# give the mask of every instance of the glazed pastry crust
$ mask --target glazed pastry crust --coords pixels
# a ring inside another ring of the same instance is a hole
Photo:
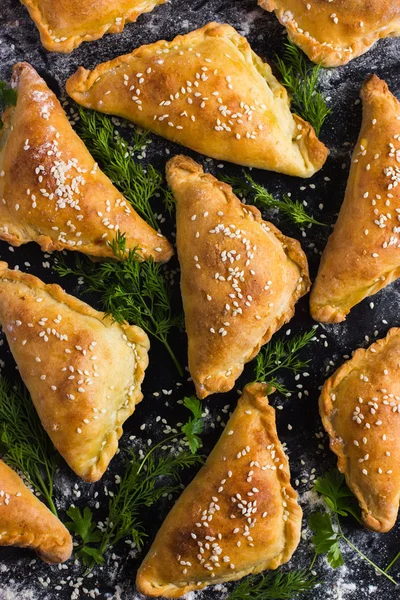
[[[296,301],[310,289],[307,260],[298,241],[285,236],[272,224],[262,220],[259,210],[252,206],[242,204],[228,185],[203,172],[202,167],[188,157],[176,156],[167,163],[167,179],[175,197],[177,208],[177,248],[181,269],[181,287],[188,338],[189,369],[199,398],[204,398],[210,394],[229,391],[243,370],[244,364],[254,358],[262,347],[279,328],[292,318]],[[229,227],[232,235],[227,235]]]
[[[112,2],[106,0],[57,0],[56,4],[51,0],[20,0],[26,6],[32,19],[38,28],[43,46],[50,51],[70,53],[82,43],[97,40],[107,33],[119,33],[123,31],[125,23],[134,22],[142,14],[152,11],[156,6],[165,2],[167,0],[117,0]]]
[[[289,561],[300,540],[302,512],[297,502],[297,495],[290,483],[290,474],[288,461],[278,438],[275,421],[275,410],[269,406],[267,397],[268,385],[254,383],[246,386],[236,408],[220,439],[196,477],[184,491],[167,516],[138,572],[136,582],[139,592],[149,596],[179,597],[191,591],[201,589],[209,585],[240,579],[249,574],[255,574],[267,569],[275,569]],[[246,532],[249,517],[242,512],[240,498],[246,498],[249,502],[257,500],[256,511],[251,515],[255,526]],[[208,551],[206,535],[216,539],[221,550],[217,564],[210,560],[212,548]],[[206,521],[202,518],[204,509],[211,519]],[[215,566],[211,571],[204,566],[210,563]],[[205,554],[199,555],[200,542]],[[201,564],[199,556],[204,559]]]
[[[19,476],[0,459],[0,490],[5,493],[0,498],[0,546],[15,546],[33,549],[43,561],[50,563],[62,563],[70,558],[72,551],[72,539],[69,533],[62,523],[47,508],[24,484]]]
[[[217,159],[308,178],[323,166],[328,150],[317,138],[311,125],[290,112],[290,104],[286,90],[273,75],[270,66],[262,61],[252,50],[246,39],[239,35],[231,26],[210,23],[202,28],[168,42],[162,41],[138,48],[129,54],[99,65],[91,72],[81,67],[67,80],[66,88],[69,95],[81,105],[107,113],[122,116],[170,140]]]
[[[345,474],[347,483],[359,501],[365,525],[374,531],[381,532],[389,531],[395,524],[399,507],[400,493],[400,447],[399,443],[400,413],[400,380],[398,367],[400,360],[400,328],[392,328],[384,339],[379,340],[366,350],[362,349],[356,350],[352,358],[339,368],[325,383],[319,400],[320,412],[323,424],[330,437],[330,448],[338,456],[338,469]]]
[[[142,399],[141,385],[148,362],[149,339],[140,327],[114,323],[111,318],[66,293],[57,285],[47,285],[32,275],[8,269],[6,263],[0,262],[0,320],[12,353],[44,427],[56,448],[76,474],[86,481],[94,482],[101,478],[118,448],[118,441],[122,434],[122,425]]]
[[[6,110],[2,117],[4,127],[0,131],[0,238],[16,246],[32,241],[37,242],[45,252],[65,249],[79,251],[94,257],[115,257],[108,243],[115,238],[116,230],[126,234],[127,248],[138,248],[138,252],[145,258],[151,256],[162,263],[172,256],[172,249],[167,239],[155,231],[139,216],[106,176],[98,167],[82,141],[73,130],[57,98],[33,68],[26,63],[18,63],[13,68],[12,85],[17,93],[17,105]]]
[[[351,308],[367,297],[376,293],[400,276],[400,258],[397,210],[400,205],[399,164],[397,159],[399,146],[397,137],[400,133],[400,103],[390,92],[386,83],[373,74],[363,85],[361,95],[363,102],[363,119],[360,134],[353,155],[344,201],[332,235],[329,239],[321,260],[319,271],[311,292],[310,302],[311,314],[318,321],[335,323],[343,321]]]
[[[334,67],[342,65],[368,51],[375,42],[382,38],[400,36],[400,6],[398,0],[335,0],[334,5],[326,0],[258,0],[258,4],[267,11],[274,11],[281,24],[285,26],[290,40],[301,48],[314,63],[320,63],[325,67]]]

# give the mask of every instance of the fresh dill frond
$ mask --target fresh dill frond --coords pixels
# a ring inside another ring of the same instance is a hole
[[[394,561],[384,570],[378,566],[357,547],[351,541],[344,533],[340,521],[340,517],[352,515],[357,521],[361,522],[358,504],[354,496],[346,484],[344,477],[336,469],[332,469],[315,481],[314,486],[315,491],[322,496],[330,512],[316,511],[309,516],[309,526],[313,533],[312,540],[315,547],[315,555],[309,570],[311,570],[318,555],[326,555],[329,564],[335,569],[345,564],[340,544],[344,543],[381,574],[395,585],[398,584],[387,572]]]
[[[170,216],[173,214],[176,208],[176,204],[175,199],[172,192],[169,188],[167,188],[163,190],[163,200],[165,208]]]
[[[295,224],[301,226],[308,224],[313,224],[323,226],[326,225],[315,219],[307,213],[303,204],[297,200],[293,200],[286,194],[279,199],[275,198],[265,187],[257,183],[247,172],[243,171],[244,180],[236,176],[222,175],[220,179],[232,186],[234,193],[240,197],[244,198],[250,195],[252,202],[261,210],[278,209],[281,214]]]
[[[10,88],[6,82],[0,80],[0,112],[2,113],[9,106],[15,106],[17,101],[17,95],[15,90]],[[3,122],[0,118],[0,130],[3,126]]]
[[[240,582],[228,596],[226,600],[292,600],[302,594],[310,591],[319,583],[316,578],[306,569],[300,570],[293,570],[285,572],[280,571],[274,572],[266,572],[260,575],[246,577]]]
[[[118,233],[110,245],[118,262],[111,260],[106,260],[100,263],[95,263],[86,257],[75,255],[75,267],[70,267],[66,262],[64,256],[60,253],[54,266],[55,271],[62,277],[69,275],[74,275],[81,279],[86,285],[85,292],[93,292],[99,295],[103,310],[115,320],[120,323],[124,321],[140,326],[150,335],[159,340],[165,346],[180,374],[183,375],[182,368],[169,344],[168,338],[171,330],[181,324],[181,317],[173,315],[171,304],[171,293],[163,274],[163,268],[151,258],[145,261],[141,261],[137,251],[133,249],[127,251],[125,234]]]
[[[43,428],[26,388],[21,384],[13,384],[4,377],[0,377],[0,451],[4,460],[9,466],[22,473],[31,486],[43,496],[52,512],[57,516],[57,512],[53,499],[53,487],[57,456],[51,441]]]
[[[290,394],[290,390],[273,375],[278,371],[287,370],[296,374],[308,366],[310,360],[302,360],[298,355],[302,349],[315,339],[316,326],[309,331],[296,336],[291,339],[285,340],[278,339],[273,341],[262,347],[255,360],[255,380],[259,382],[266,382],[272,387],[276,388],[277,391],[286,395]]]
[[[106,174],[145,221],[151,225],[155,230],[159,230],[159,226],[151,205],[151,201],[155,194],[162,188],[162,174],[151,165],[144,166],[141,162],[133,159],[133,154],[142,150],[146,143],[149,133],[134,128],[131,145],[115,131],[112,121],[106,116],[95,111],[88,110],[78,106],[80,121],[78,127],[80,136],[83,140],[94,158]]]
[[[318,82],[321,66],[312,64],[307,58],[305,54],[295,45],[289,41],[285,45],[283,58],[276,56],[277,67],[281,76],[283,84],[290,94],[293,108],[302,118],[310,123],[314,127],[317,137],[319,134],[322,126],[326,118],[332,111],[327,105],[324,97],[318,89]]]
[[[180,433],[174,433],[154,445],[141,459],[131,450],[125,464],[125,470],[119,481],[117,489],[113,494],[109,502],[108,515],[105,526],[100,529],[94,524],[92,510],[86,506],[83,512],[72,506],[67,512],[73,521],[66,523],[67,528],[78,537],[79,543],[76,554],[89,570],[97,564],[103,564],[105,552],[126,537],[130,537],[139,551],[143,546],[147,536],[142,519],[143,510],[157,503],[161,498],[176,494],[181,490],[181,471],[186,468],[200,465],[204,459],[196,453],[202,442],[198,436],[203,430],[203,424],[201,404],[197,398],[192,397],[183,399],[184,406],[193,414],[183,426]],[[183,437],[189,446],[189,451],[180,445],[172,446],[169,442],[174,442]]]

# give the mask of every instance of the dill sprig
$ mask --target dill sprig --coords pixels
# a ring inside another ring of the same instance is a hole
[[[53,486],[56,467],[56,454],[52,442],[43,428],[27,391],[22,384],[11,384],[6,378],[0,377],[0,450],[6,463],[13,468],[22,473],[31,486],[43,496],[52,512],[57,516],[57,512],[53,499]]]
[[[162,498],[176,493],[181,490],[181,481],[180,474],[183,469],[201,464],[203,460],[201,456],[195,454],[201,443],[197,436],[203,429],[201,402],[194,398],[184,398],[183,405],[191,411],[192,415],[186,424],[182,425],[180,433],[174,433],[153,446],[141,460],[132,450],[126,462],[124,472],[120,479],[117,489],[109,501],[108,516],[104,527],[100,529],[95,526],[91,509],[87,506],[82,513],[79,508],[71,507],[67,512],[73,521],[65,524],[69,530],[77,535],[80,540],[76,553],[88,569],[103,563],[105,552],[126,537],[130,537],[139,551],[144,545],[147,535],[142,520],[142,511],[154,505]],[[167,444],[183,437],[190,450],[180,446],[172,446]]]
[[[8,106],[15,106],[17,101],[17,95],[15,90],[8,87],[7,83],[1,80],[0,81],[0,110],[1,114]],[[0,118],[0,130],[3,126],[3,122]]]
[[[277,67],[282,78],[282,82],[291,96],[293,107],[297,113],[314,127],[317,137],[319,134],[322,126],[327,116],[331,113],[331,109],[327,107],[326,101],[321,93],[317,88],[321,66],[312,64],[301,50],[290,41],[285,44],[283,58],[276,56]]]
[[[60,276],[74,275],[81,279],[86,285],[85,292],[94,292],[100,295],[100,301],[104,311],[120,324],[125,321],[139,326],[162,343],[169,353],[181,376],[183,375],[183,370],[169,344],[168,338],[172,328],[181,326],[181,316],[172,314],[170,290],[163,275],[162,267],[151,258],[145,261],[141,261],[136,249],[126,250],[126,236],[117,231],[117,235],[110,245],[114,254],[118,261],[106,260],[100,263],[95,263],[86,257],[75,254],[75,267],[70,267],[62,254],[58,255],[54,268]]]
[[[286,395],[290,394],[290,390],[273,375],[278,371],[284,369],[296,374],[308,366],[310,360],[302,360],[298,355],[302,349],[315,339],[316,326],[309,331],[296,336],[288,340],[283,340],[277,339],[269,343],[261,349],[255,360],[255,380],[259,382],[265,382],[276,389],[279,392]]]
[[[141,151],[147,141],[149,132],[133,129],[132,139],[130,144],[116,132],[111,120],[106,116],[100,113],[84,109],[78,105],[80,120],[78,127],[80,135],[94,158],[100,165],[102,169],[142,218],[152,226],[155,230],[159,230],[159,225],[151,206],[151,200],[162,187],[162,175],[150,164],[145,167],[141,162],[133,160],[133,153]]]
[[[303,569],[301,570],[293,570],[285,572],[280,571],[274,572],[270,572],[255,576],[249,576],[241,581],[228,596],[226,600],[292,600],[300,594],[310,591],[319,583],[316,578],[308,571]]]
[[[356,499],[346,484],[344,476],[334,468],[329,471],[315,481],[314,488],[316,492],[322,496],[330,512],[313,512],[309,518],[309,525],[313,533],[312,541],[315,547],[315,555],[309,570],[311,570],[318,555],[327,555],[327,559],[332,568],[336,569],[344,564],[344,560],[341,550],[342,541],[377,571],[397,586],[397,583],[387,572],[391,565],[384,571],[371,560],[344,535],[339,516],[353,516],[361,524],[360,511]]]
[[[243,171],[244,180],[236,176],[222,175],[220,179],[232,186],[234,193],[240,197],[244,197],[250,194],[252,200],[257,207],[262,210],[278,209],[281,214],[295,224],[301,226],[307,224],[313,224],[323,226],[327,225],[315,219],[307,213],[303,204],[297,200],[293,200],[286,194],[279,199],[275,198],[265,187],[257,183],[247,172]]]

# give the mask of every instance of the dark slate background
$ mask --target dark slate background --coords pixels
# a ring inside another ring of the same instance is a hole
[[[81,65],[91,69],[98,63],[128,52],[139,45],[185,33],[212,20],[230,23],[249,39],[255,51],[271,61],[282,49],[285,38],[283,30],[274,16],[257,8],[255,0],[191,0],[174,0],[126,27],[122,34],[106,36],[97,42],[83,44],[70,55],[49,53],[42,48],[37,31],[24,7],[15,0],[0,0],[0,78],[9,80],[13,63],[22,60],[29,61],[59,96],[64,96],[65,79]],[[319,389],[325,379],[355,349],[385,335],[388,329],[399,324],[400,286],[395,282],[371,299],[367,299],[353,310],[344,324],[318,327],[316,341],[306,353],[312,359],[307,371],[295,382],[290,375],[284,380],[294,392],[289,399],[276,395],[270,400],[277,409],[278,432],[289,453],[293,480],[306,516],[317,507],[318,500],[312,490],[312,480],[334,464],[318,415],[317,404]],[[344,67],[321,72],[321,88],[333,110],[320,135],[331,151],[325,167],[309,181],[253,170],[254,177],[274,192],[292,192],[293,196],[305,202],[317,219],[333,224],[343,198],[352,149],[357,138],[361,117],[361,108],[358,98],[361,82],[372,71],[385,79],[394,93],[400,94],[399,40],[383,40],[373,50]],[[35,600],[89,598],[135,600],[139,598],[134,585],[135,574],[141,558],[123,543],[107,556],[106,564],[85,578],[79,563],[73,560],[59,567],[43,565],[30,551],[0,548],[0,600]],[[107,505],[106,491],[114,487],[115,475],[121,473],[122,457],[128,448],[144,449],[149,440],[158,441],[165,435],[157,416],[165,418],[172,427],[185,417],[177,402],[185,394],[194,393],[189,379],[180,380],[164,348],[153,341],[144,387],[145,397],[132,418],[128,420],[120,445],[122,452],[113,461],[101,483],[84,485],[62,462],[56,479],[55,496],[61,517],[65,519],[65,510],[72,503],[92,506],[98,521],[106,516],[101,507]],[[345,566],[333,572],[322,557],[316,560],[315,570],[323,583],[306,597],[314,600],[362,600],[369,598],[395,600],[400,594],[390,582],[379,576],[352,551],[344,546]],[[357,527],[349,520],[345,528],[352,541],[383,568],[400,549],[399,525],[388,534],[379,535]],[[207,412],[204,440],[206,453],[212,448],[244,384],[252,379],[252,366],[248,365],[235,390],[224,395],[213,396],[204,402]],[[60,281],[50,268],[54,260],[33,244],[14,249],[0,242],[0,258],[49,282]],[[329,228],[314,227],[301,231],[272,213],[267,215],[285,233],[301,239],[314,278]],[[179,147],[153,136],[146,157],[161,169],[171,154],[181,151]],[[309,329],[312,324],[306,297],[298,304],[295,318],[278,335],[284,336]],[[305,518],[302,542],[290,564],[293,568],[308,567],[313,555]],[[172,501],[143,515],[151,540]],[[15,364],[5,341],[0,350],[2,373],[10,377],[17,377]],[[217,586],[195,596],[207,600],[223,600],[229,587]],[[170,340],[182,362],[186,365],[186,340],[183,334]],[[96,304],[96,300],[83,295],[83,288],[74,280],[62,282],[69,292]],[[160,228],[173,240],[175,223],[167,216]],[[176,262],[170,262],[167,273],[176,287],[179,276]],[[205,167],[216,175],[223,165],[207,159]],[[390,574],[400,580],[400,560]],[[240,174],[238,167],[226,164],[224,171]],[[205,158],[188,152],[194,158],[204,162]],[[155,202],[155,210],[161,213],[163,208]],[[193,475],[186,473],[185,482]]]

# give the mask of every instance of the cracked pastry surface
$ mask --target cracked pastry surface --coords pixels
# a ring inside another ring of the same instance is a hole
[[[9,108],[2,115],[3,127],[0,131],[0,238],[16,246],[32,241],[37,242],[45,252],[65,249],[79,251],[94,257],[115,257],[108,243],[114,239],[117,230],[126,234],[127,249],[136,247],[143,258],[153,257],[157,261],[164,262],[170,259],[173,252],[168,240],[149,226],[138,214],[107,177],[98,167],[83,142],[73,130],[57,98],[34,69],[26,63],[18,63],[14,66],[11,83],[17,94],[17,105]]]
[[[275,411],[268,403],[266,384],[253,383],[246,386],[236,408],[218,442],[202,468],[177,501],[166,518],[138,572],[136,582],[139,592],[151,596],[179,597],[190,591],[201,589],[210,585],[239,579],[251,573],[255,574],[267,569],[275,569],[289,561],[300,540],[302,511],[297,502],[297,495],[290,483],[289,465],[276,431]]]
[[[149,340],[144,331],[138,327],[118,323],[74,297],[66,294],[59,285],[47,285],[34,276],[7,268],[7,264],[0,261],[0,322],[23,380],[29,391],[43,426],[57,449],[75,473],[84,480],[92,482],[101,478],[118,448],[118,441],[122,434],[122,425],[142,399],[141,385],[148,362]]]
[[[170,42],[162,41],[138,48],[131,53],[99,65],[92,71],[81,68],[67,80],[67,93],[77,102],[83,106],[123,117],[170,140],[212,157],[240,164],[308,178],[323,166],[328,150],[317,138],[311,125],[290,112],[290,104],[286,90],[273,75],[270,66],[262,61],[252,50],[246,39],[230,26],[211,22],[202,28],[176,38]]]
[[[357,349],[351,360],[347,361],[326,381],[321,394],[319,404],[323,424],[330,437],[330,448],[338,456],[338,469],[345,474],[347,483],[357,498],[361,507],[363,520],[367,527],[378,532],[385,532],[390,530],[396,522],[400,498],[400,444],[399,440],[400,422],[400,376],[399,372],[400,352],[400,328],[392,328],[385,338],[379,340],[367,349]]]
[[[167,0],[90,0],[57,0],[56,4],[53,0],[20,0],[26,6],[32,19],[38,28],[43,46],[50,51],[68,53],[75,49],[83,42],[89,42],[100,38],[107,33],[119,33],[123,30],[126,23],[133,22],[142,14],[153,10],[157,5],[165,2]]]
[[[333,67],[342,65],[368,51],[375,42],[381,38],[400,36],[400,5],[398,0],[328,0],[258,0],[258,4],[267,11],[273,11],[281,23],[286,29],[290,40],[301,48],[309,57],[313,61],[327,67]]]
[[[363,83],[361,94],[363,105],[363,118],[359,137],[354,151],[344,200],[332,234],[323,253],[317,277],[311,290],[310,303],[311,314],[316,321],[335,323],[343,321],[353,306],[382,289],[400,276],[400,240],[399,236],[400,190],[400,145],[398,140],[400,133],[400,103],[390,92],[386,83],[374,74]]]
[[[62,563],[70,558],[72,551],[72,537],[61,522],[25,485],[21,479],[10,467],[0,460],[0,512],[0,546],[17,546],[34,550],[41,559],[49,563]]]
[[[167,163],[167,179],[176,200],[177,236],[177,248],[181,271],[181,287],[188,338],[189,369],[199,398],[204,398],[210,394],[230,390],[243,370],[244,364],[252,359],[277,330],[293,317],[295,302],[308,291],[310,286],[307,260],[298,241],[285,236],[272,224],[263,220],[258,209],[253,206],[242,204],[234,194],[230,186],[205,173],[200,165],[186,156],[176,156]]]

